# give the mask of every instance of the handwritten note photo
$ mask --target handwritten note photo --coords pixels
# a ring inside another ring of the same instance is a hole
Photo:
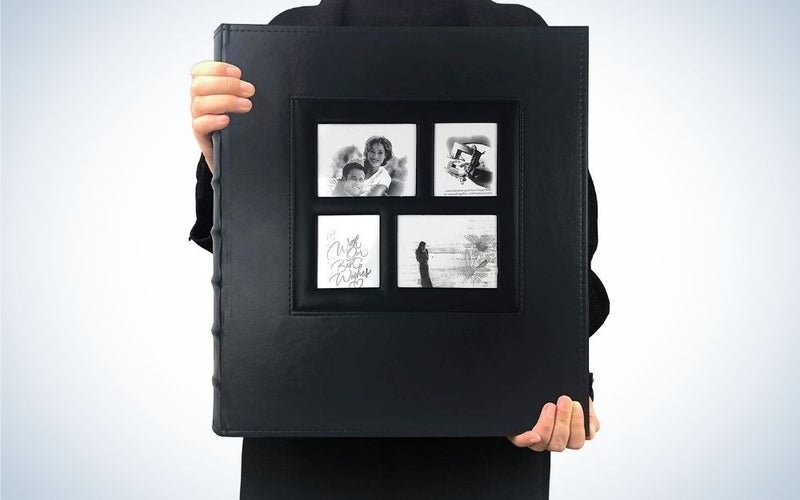
[[[380,284],[380,257],[379,253],[380,231],[380,215],[328,215],[318,217],[317,287],[321,289],[340,288],[378,288]]]

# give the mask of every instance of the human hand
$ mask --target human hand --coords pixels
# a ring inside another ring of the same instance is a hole
[[[254,95],[255,89],[252,84],[241,79],[241,70],[237,67],[228,63],[212,61],[203,61],[192,66],[191,103],[192,125],[194,134],[212,174],[214,170],[210,133],[224,128],[230,123],[230,117],[223,113],[247,113],[252,107],[252,103],[249,98]]]
[[[515,436],[508,436],[509,440],[518,447],[526,447],[536,451],[542,451],[547,450],[560,452],[566,449],[578,449],[582,448],[586,440],[592,440],[601,427],[594,412],[593,401],[589,398],[589,422],[590,431],[588,437],[585,433],[584,426],[584,413],[580,403],[572,400],[564,394],[558,398],[557,404],[549,402],[543,406],[538,422],[532,429]]]

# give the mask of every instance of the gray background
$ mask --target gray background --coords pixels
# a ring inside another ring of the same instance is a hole
[[[590,163],[600,200],[600,245],[593,265],[611,293],[612,315],[590,344],[601,433],[582,450],[553,455],[552,498],[800,498],[800,481],[789,461],[797,457],[798,387],[797,247],[798,117],[800,1],[639,1],[545,0],[528,2],[552,25],[590,25]],[[192,63],[212,57],[212,33],[219,23],[265,23],[294,1],[204,1],[174,2],[2,2],[2,497],[7,498],[236,498],[239,484],[240,440],[216,437],[211,430],[212,317],[211,256],[185,240],[193,218],[194,167],[199,153],[191,133],[188,90]]]

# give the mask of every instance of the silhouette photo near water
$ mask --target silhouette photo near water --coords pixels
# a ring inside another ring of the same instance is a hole
[[[422,240],[418,246],[415,255],[416,259],[419,264],[420,283],[423,288],[432,288],[433,286],[432,282],[431,282],[428,264],[429,257],[429,253],[426,247],[426,243]]]
[[[402,215],[397,218],[398,261],[397,266],[398,288],[497,288],[497,215]]]

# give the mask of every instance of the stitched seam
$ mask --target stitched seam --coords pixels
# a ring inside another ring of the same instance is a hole
[[[587,279],[584,272],[586,268],[586,251],[586,223],[584,206],[586,206],[586,191],[584,167],[586,163],[586,139],[584,135],[584,96],[587,91],[584,81],[584,69],[586,54],[586,36],[580,36],[579,63],[579,105],[578,114],[579,120],[578,127],[580,142],[581,159],[580,166],[581,192],[580,190],[581,208],[580,213],[581,243],[579,249],[579,260],[578,285],[580,298],[579,303],[579,350],[583,364],[588,364],[588,354],[586,350],[587,336],[585,330],[586,326],[585,307],[586,309],[584,281]],[[581,380],[584,375],[579,371],[577,375],[577,380]]]
[[[359,28],[338,26],[340,27],[334,27],[315,29],[304,28],[300,29],[252,28],[228,28],[228,31],[235,32],[249,32],[292,33],[306,34],[311,33],[330,33],[334,32],[351,33],[385,33],[387,30],[399,33],[405,32],[411,35],[415,34],[420,31],[427,31],[427,28],[417,29],[413,27],[365,27]],[[581,27],[571,27],[567,28],[549,27],[536,28],[528,27],[518,27],[518,31],[528,31],[534,35],[540,35],[556,33],[567,35],[573,35]],[[514,30],[514,27],[436,27],[437,30],[456,32],[460,31],[467,32],[496,32]]]
[[[404,96],[398,97],[359,97],[332,95],[328,94],[326,95],[297,94],[290,96],[294,99],[337,100],[368,101],[388,102],[397,101],[426,101],[443,102],[447,103],[463,101],[474,101],[478,102],[485,101],[496,101],[519,102],[519,98],[504,96],[459,97],[455,98],[431,97]]]
[[[518,236],[519,240],[518,245],[518,252],[519,266],[518,275],[520,276],[519,291],[519,305],[518,312],[524,311],[524,302],[525,280],[524,265],[525,255],[524,251],[525,247],[524,242],[524,168],[524,126],[525,118],[523,101],[519,99],[519,109],[520,117],[519,136],[518,140],[519,146],[519,164],[518,168],[519,178],[519,189],[518,194],[519,198],[518,209],[519,218],[518,231]]]
[[[520,223],[519,228],[519,263],[521,279],[519,291],[520,295],[520,310],[524,303],[524,236],[523,232],[524,222],[524,202],[523,198],[524,186],[524,126],[525,120],[523,106],[520,101],[519,162],[519,201],[518,206]],[[289,241],[290,258],[289,281],[289,314],[301,314],[305,316],[330,316],[332,313],[306,313],[293,311],[293,215],[294,169],[292,168],[290,179],[289,216]],[[585,39],[582,39],[579,55],[579,96],[578,125],[581,153],[581,169],[585,163],[586,155],[583,131],[583,97],[585,86],[583,81],[585,50]],[[308,434],[348,434],[381,433],[381,429],[373,430],[261,430],[221,429],[227,432],[234,432],[244,434],[270,433],[275,434],[301,433]],[[370,29],[251,29],[226,27],[229,31],[242,32],[307,33],[347,32],[354,33],[375,33],[383,30],[378,28]],[[585,321],[584,307],[585,303],[585,292],[582,286],[582,270],[585,265],[585,255],[581,250],[579,257],[580,264],[579,275],[580,305],[579,318],[581,326]],[[290,98],[291,129],[290,134],[291,149],[290,154],[290,163],[294,166],[294,100]],[[575,29],[546,28],[541,31],[530,31],[531,35],[554,33],[565,35],[575,35]],[[581,226],[581,248],[585,242],[586,237],[584,228],[585,218],[582,210],[580,214]],[[581,174],[581,202],[585,204],[585,179]],[[353,317],[375,316],[371,313],[354,315],[346,314],[336,314],[336,316]],[[583,331],[581,331],[581,353],[584,360],[586,355],[584,347]],[[309,98],[314,96],[302,95],[293,97]],[[493,314],[517,314],[515,313],[493,312]],[[473,27],[468,29],[472,31],[484,31]],[[415,97],[414,100],[434,100]],[[480,100],[489,100],[494,98],[484,97]],[[459,100],[472,100],[466,97]],[[327,96],[327,98],[338,98],[335,96]],[[395,98],[392,100],[403,100],[403,98]],[[431,312],[438,315],[443,312]],[[496,31],[490,28],[485,31]],[[387,311],[392,314],[397,311]]]
[[[226,432],[232,432],[244,434],[262,434],[266,433],[277,434],[298,433],[309,434],[331,434],[335,433],[340,434],[353,434],[378,433],[391,432],[379,429],[371,430],[372,429],[354,430],[308,430],[304,429],[288,430],[254,430],[234,429],[222,428],[219,430]],[[419,433],[432,434],[434,438],[438,436],[445,437],[455,437],[449,434],[441,434],[437,431],[427,430],[422,430],[420,431],[415,431],[415,434]]]
[[[294,275],[293,271],[294,267],[293,243],[294,237],[293,226],[294,228],[293,220],[294,216],[293,211],[294,192],[295,188],[294,184],[295,180],[294,170],[295,160],[294,156],[295,142],[295,102],[293,97],[289,98],[290,115],[290,175],[289,218],[289,254],[290,258],[288,291],[289,295],[288,306],[290,316],[294,309]]]
[[[446,314],[473,315],[481,315],[489,313],[496,315],[515,315],[520,313],[517,311],[462,311],[457,310],[425,311],[401,310],[395,311],[375,311],[369,314],[343,313],[330,313],[310,311],[309,312],[299,311],[294,311],[292,315],[299,316],[315,316],[328,317],[332,316],[341,317],[373,317],[383,315],[412,314],[416,315],[435,314]]]

